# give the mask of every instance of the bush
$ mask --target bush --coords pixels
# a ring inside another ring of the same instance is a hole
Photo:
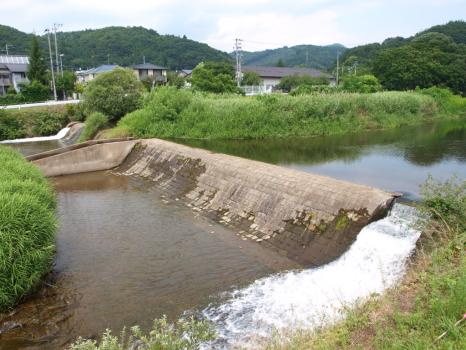
[[[48,181],[35,166],[29,163],[17,152],[4,146],[0,146],[0,198],[0,309],[4,310],[12,306],[36,287],[43,276],[50,268],[54,253],[54,237],[57,227],[55,212],[56,205],[54,193]]]
[[[343,79],[342,90],[349,92],[368,93],[372,93],[377,92],[382,90],[381,84],[375,76],[371,75],[362,75],[360,76],[352,75],[346,77]]]
[[[334,87],[327,85],[299,85],[299,86],[291,90],[290,95],[293,96],[308,94],[317,93],[333,93],[339,91],[336,87]]]
[[[85,127],[79,138],[79,142],[85,141],[93,138],[97,133],[100,130],[106,125],[108,124],[108,117],[107,117],[101,113],[97,112],[93,112],[90,116],[86,118],[85,125]]]
[[[136,110],[140,105],[142,96],[144,89],[142,83],[138,80],[130,69],[117,68],[110,72],[104,73],[98,76],[88,84],[84,91],[83,98],[83,105],[87,115],[93,112],[100,112],[109,116],[109,120],[117,120],[126,114]]]
[[[35,80],[30,83],[22,86],[20,95],[21,94],[25,102],[40,102],[48,100],[50,97],[50,91],[49,87]]]
[[[234,95],[219,95],[194,93],[188,90],[179,90],[164,87],[158,89],[148,96],[143,108],[124,117],[118,124],[114,134],[130,134],[137,137],[168,137],[213,138],[261,138],[275,136],[306,136],[345,133],[370,128],[384,128],[410,124],[437,116],[436,103],[432,97],[412,92],[383,92],[371,94],[364,94],[337,92],[328,94],[321,93],[293,96],[276,94],[253,97],[245,97]]]
[[[26,131],[23,124],[18,119],[2,110],[0,110],[0,141],[8,139],[15,139],[25,137]]]
[[[197,321],[192,318],[188,320],[180,320],[174,324],[168,323],[166,317],[154,321],[152,330],[148,335],[144,335],[138,326],[132,327],[129,337],[124,329],[120,337],[113,336],[108,329],[104,334],[99,345],[95,340],[85,340],[81,338],[68,349],[70,350],[115,350],[140,349],[181,350],[193,350],[198,349],[201,343],[213,339],[215,335],[206,321]]]
[[[55,134],[59,131],[69,122],[69,118],[67,113],[59,112],[43,112],[37,114],[34,119],[32,125],[34,135],[42,135],[46,136]]]

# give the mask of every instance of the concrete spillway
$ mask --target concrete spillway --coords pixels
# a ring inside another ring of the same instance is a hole
[[[135,141],[122,141],[106,143],[91,143],[86,146],[74,146],[70,149],[37,156],[31,160],[49,176],[110,169],[117,174],[144,178],[151,181],[170,198],[182,200],[193,209],[236,229],[245,238],[276,250],[280,253],[304,265],[318,265],[333,260],[344,252],[360,230],[371,221],[384,215],[394,199],[394,195],[377,189],[321,176],[301,172],[264,163],[188,147],[157,139]]]

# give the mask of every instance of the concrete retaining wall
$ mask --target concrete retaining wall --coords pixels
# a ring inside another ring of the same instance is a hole
[[[131,151],[136,143],[136,141],[119,141],[100,143],[91,141],[87,143],[72,146],[62,149],[55,150],[32,156],[27,158],[39,167],[46,176],[56,176],[111,169],[121,164]]]
[[[188,147],[157,139],[141,140],[122,165],[112,171],[119,174],[141,177],[151,181],[159,189],[163,190],[168,198],[182,199],[193,209],[236,229],[246,239],[250,239],[276,250],[280,253],[304,265],[319,265],[332,260],[342,254],[355,238],[360,229],[372,220],[384,215],[394,199],[394,195],[380,190],[322,176],[314,175],[259,162]]]

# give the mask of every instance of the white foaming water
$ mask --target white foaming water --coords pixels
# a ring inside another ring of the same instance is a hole
[[[6,143],[4,144],[14,143],[18,143],[35,142],[44,141],[59,140],[65,137],[71,128],[67,127],[62,129],[55,135],[42,137],[24,138],[20,139],[8,140],[0,141],[0,143]]]
[[[388,216],[363,228],[349,250],[336,260],[326,265],[301,271],[293,271],[267,277],[256,281],[246,288],[232,292],[228,301],[219,306],[211,306],[203,311],[206,318],[214,323],[219,339],[213,344],[206,344],[204,348],[226,349],[235,346],[247,348],[255,348],[254,344],[262,338],[269,337],[273,331],[308,329],[315,329],[332,323],[346,316],[344,308],[396,284],[404,274],[407,259],[413,251],[421,232],[413,227],[419,216],[415,208],[396,203]]]

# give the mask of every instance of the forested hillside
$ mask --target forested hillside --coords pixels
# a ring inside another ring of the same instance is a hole
[[[60,52],[64,54],[63,63],[68,68],[88,68],[109,62],[121,65],[129,65],[142,62],[144,55],[147,62],[166,66],[172,69],[192,68],[202,61],[215,61],[230,60],[228,54],[212,48],[206,44],[200,43],[186,38],[169,35],[160,35],[154,30],[141,27],[109,27],[100,29],[58,33],[58,43]],[[0,47],[9,44],[15,46],[10,49],[11,54],[23,54],[28,52],[31,40],[31,34],[27,34],[7,26],[0,26]],[[42,35],[39,41],[45,53],[48,49],[46,36]]]
[[[284,66],[291,67],[306,67],[327,70],[334,66],[336,60],[337,52],[343,53],[346,49],[345,47],[339,44],[335,44],[324,46],[308,45],[301,45],[289,47],[285,47],[254,52],[243,52],[243,64],[248,65],[271,66],[276,66],[280,60]]]
[[[418,86],[424,88],[436,85],[448,87],[457,93],[464,93],[466,80],[466,21],[453,21],[443,25],[434,26],[409,38],[396,37],[387,39],[380,44],[374,43],[360,46],[347,50],[342,56],[341,63],[343,74],[354,73],[372,73],[377,77],[385,88],[398,90],[413,89]]]

